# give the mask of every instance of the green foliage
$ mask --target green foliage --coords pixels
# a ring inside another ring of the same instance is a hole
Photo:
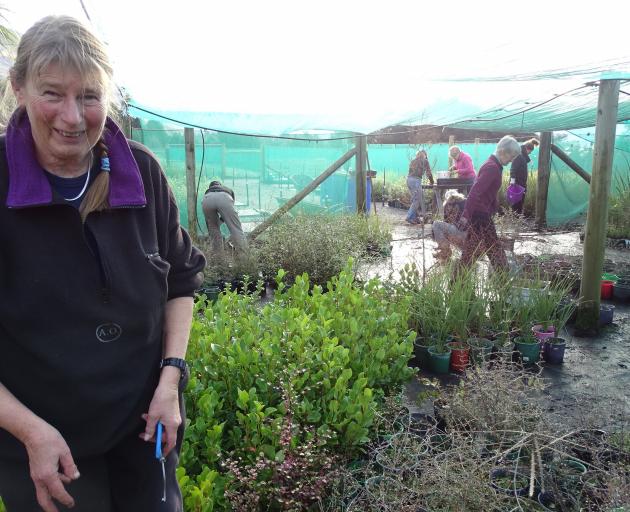
[[[327,294],[320,286],[311,286],[308,275],[298,276],[290,288],[285,287],[282,270],[277,275],[278,289],[273,301],[260,307],[255,297],[228,292],[222,293],[216,303],[204,310],[201,301],[197,303],[191,334],[188,355],[191,365],[191,376],[185,397],[189,420],[181,454],[182,468],[178,474],[187,504],[193,510],[223,510],[222,495],[227,482],[221,470],[221,462],[227,455],[253,464],[261,453],[270,461],[282,456],[281,443],[282,429],[286,416],[290,414],[295,424],[307,426],[323,443],[341,453],[356,453],[368,440],[379,398],[411,377],[413,371],[406,366],[411,356],[415,334],[408,330],[408,302],[391,303],[388,291],[375,279],[362,286],[354,283],[351,261],[341,273],[329,282]],[[306,443],[305,439],[294,433],[293,444]],[[291,398],[291,411],[287,410],[286,394]]]
[[[630,239],[630,175],[626,176],[617,176],[615,182],[615,188],[614,193],[609,200],[607,236],[611,238],[623,238]]]
[[[304,273],[308,273],[311,283],[323,286],[334,276],[343,270],[350,257],[357,259],[370,255],[388,252],[391,239],[391,227],[378,218],[370,216],[366,217],[353,214],[338,215],[330,214],[298,215],[294,217],[285,217],[267,229],[256,241],[255,248],[262,273],[267,276],[275,276],[280,268],[284,270],[286,282],[291,283]]]
[[[0,512],[6,512],[6,509],[1,498],[0,499]]]

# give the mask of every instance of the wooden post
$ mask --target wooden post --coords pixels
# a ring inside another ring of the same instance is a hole
[[[367,136],[363,135],[359,135],[356,140],[356,201],[357,213],[364,214],[366,213],[366,176],[367,154]]]
[[[260,151],[261,165],[261,180],[266,183],[267,182],[266,175],[266,161],[265,148],[265,144],[261,143]]]
[[[551,151],[557,156],[573,170],[588,183],[590,184],[591,180],[591,175],[587,172],[573,160],[561,149],[552,143],[551,147]]]
[[[352,158],[356,153],[356,148],[352,148],[338,159],[321,174],[278,209],[267,219],[248,234],[248,238],[250,241],[254,239],[272,224],[281,216],[293,207],[310,193],[337,170],[342,165]]]
[[[226,148],[225,144],[221,144],[221,180],[225,180],[226,172]]]
[[[474,155],[475,153],[474,164],[477,169],[479,168],[479,163],[478,165],[479,159],[479,150],[480,138],[475,138],[474,140],[475,148]]]
[[[186,161],[186,176],[187,198],[188,230],[194,240],[197,236],[197,199],[195,183],[195,152],[194,129],[187,126],[184,130],[184,134]]]
[[[551,160],[551,152],[552,132],[541,132],[538,162],[537,187],[535,222],[538,229],[543,228],[546,224],[546,213]]]
[[[455,145],[455,137],[454,135],[450,135],[448,144],[449,148],[449,150],[451,146]],[[450,152],[448,155],[448,163],[447,170],[451,170],[450,169],[453,164],[453,160],[450,156]]]
[[[597,332],[599,325],[601,275],[603,264],[607,226],[608,203],[611,183],[612,167],[618,108],[620,80],[600,80],[598,105],[590,191],[584,245],[580,298],[578,309],[577,328],[583,332]]]

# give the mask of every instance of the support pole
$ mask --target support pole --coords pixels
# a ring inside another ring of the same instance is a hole
[[[476,165],[478,170],[479,166],[478,168],[479,156],[479,150],[480,138],[475,138],[474,140],[475,148],[474,153],[475,159],[474,157],[475,167]]]
[[[600,80],[598,105],[590,191],[584,245],[580,298],[578,309],[577,328],[584,333],[598,332],[599,324],[601,283],[607,225],[608,204],[611,182],[613,157],[617,118],[620,80]]]
[[[541,132],[538,163],[536,204],[535,217],[535,222],[538,229],[545,227],[546,223],[546,214],[551,162],[551,152],[552,132]]]
[[[197,236],[197,197],[195,183],[195,152],[194,129],[187,126],[184,130],[184,136],[186,160],[186,178],[187,198],[188,230],[194,240]]]
[[[455,136],[450,134],[448,144],[449,148],[449,150],[451,146],[455,145]],[[453,163],[453,159],[450,157],[450,153],[448,153],[448,163],[447,170],[448,170],[452,167]]]
[[[580,166],[573,160],[561,149],[552,143],[551,147],[551,151],[588,183],[590,184],[591,180],[591,175]]]
[[[363,135],[359,135],[356,140],[356,175],[356,197],[357,213],[364,214],[366,213],[366,177],[367,155],[367,136]]]
[[[321,174],[278,209],[267,219],[248,234],[248,238],[251,242],[253,240],[271,225],[280,217],[308,195],[308,194],[314,190],[324,181],[336,171],[342,165],[356,155],[356,148],[352,148],[338,159]]]

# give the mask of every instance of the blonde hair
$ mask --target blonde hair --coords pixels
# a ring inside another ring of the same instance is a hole
[[[466,199],[466,197],[461,193],[454,189],[450,189],[445,192],[445,194],[444,205],[449,204],[448,203]]]
[[[10,70],[10,80],[14,86],[23,87],[29,79],[37,77],[44,69],[53,64],[57,64],[63,69],[72,69],[82,76],[96,81],[105,95],[104,102],[108,114],[111,110],[113,77],[113,70],[104,45],[90,30],[77,20],[69,16],[47,16],[36,23],[21,37],[14,64]],[[109,172],[100,172],[91,185],[82,202],[79,211],[84,222],[90,212],[108,208],[109,182]],[[98,143],[102,153],[107,151],[102,138]]]

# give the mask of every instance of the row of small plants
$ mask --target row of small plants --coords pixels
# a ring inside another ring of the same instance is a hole
[[[361,284],[355,282],[351,262],[346,268],[329,282],[326,291],[310,282],[308,275],[298,276],[289,288],[284,283],[285,272],[278,272],[274,299],[262,306],[258,296],[224,291],[215,303],[197,302],[188,355],[191,365],[191,378],[185,395],[188,420],[178,477],[183,493],[187,511],[204,512],[219,510],[304,510],[324,494],[329,471],[337,458],[356,455],[369,440],[382,397],[409,379],[414,371],[408,367],[415,335],[409,328],[410,303],[405,299],[392,303],[389,290],[376,280]]]
[[[454,263],[434,268],[424,277],[416,266],[408,265],[401,270],[401,280],[397,290],[402,294],[412,296],[411,326],[419,334],[414,346],[420,366],[429,367],[437,373],[445,373],[449,370],[463,371],[471,359],[476,363],[483,363],[493,351],[504,355],[506,359],[511,359],[514,343],[521,353],[523,362],[536,363],[545,344],[540,341],[554,337],[561,331],[575,310],[575,301],[571,299],[572,281],[560,278],[550,282],[533,275],[526,278],[517,273],[503,272],[484,274],[477,268],[464,269]]]
[[[235,259],[212,260],[212,265],[207,266],[205,278],[206,286],[241,280],[247,275],[254,282],[260,277],[272,281],[281,268],[284,272],[284,283],[293,283],[297,277],[307,272],[311,283],[325,286],[328,281],[343,270],[349,258],[354,258],[357,263],[389,255],[392,236],[392,227],[387,222],[375,216],[360,216],[353,214],[322,214],[308,215],[287,215],[271,226],[252,243],[247,254]],[[210,255],[209,245],[202,239],[200,246]]]
[[[611,434],[586,426],[572,430],[560,430],[546,421],[538,397],[544,393],[545,383],[538,375],[510,364],[503,364],[491,371],[480,367],[470,371],[454,386],[436,390],[435,416],[408,410],[400,404],[393,412],[395,419],[386,423],[390,430],[380,432],[378,440],[369,446],[367,456],[340,473],[320,511],[377,512],[433,512],[442,511],[489,512],[562,510],[566,512],[591,511],[621,511],[630,499],[630,468],[629,433],[622,431]]]

